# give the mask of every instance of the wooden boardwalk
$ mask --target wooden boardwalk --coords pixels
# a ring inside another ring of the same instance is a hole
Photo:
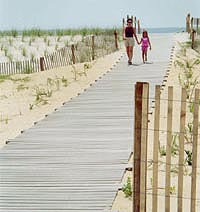
[[[149,57],[153,64],[141,64],[140,52],[139,47],[136,48],[135,65],[131,66],[127,66],[127,59],[125,54],[121,59],[120,63],[117,64],[112,71],[107,74],[85,92],[76,98],[68,102],[56,111],[16,138],[9,141],[7,145],[0,150],[0,212],[59,212],[63,211],[78,212],[97,212],[110,211],[114,199],[118,188],[121,187],[120,182],[126,167],[133,145],[133,122],[134,84],[138,81],[148,81],[151,85],[151,95],[153,95],[154,84],[160,84],[167,69],[170,54],[173,43],[171,34],[152,35],[152,45],[153,49]]]

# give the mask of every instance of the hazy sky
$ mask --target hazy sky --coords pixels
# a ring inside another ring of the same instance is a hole
[[[122,18],[126,18],[127,14],[135,16],[140,20],[142,27],[185,27],[185,19],[188,12],[194,17],[200,17],[200,0],[123,0],[49,0],[0,0],[0,30],[11,29],[21,29],[34,28],[36,27],[44,29],[89,27],[110,27],[121,26]]]

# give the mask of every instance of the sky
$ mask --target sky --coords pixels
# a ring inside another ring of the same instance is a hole
[[[127,17],[127,15],[134,16],[140,20],[141,26],[142,28],[167,27],[185,27],[185,20],[188,13],[190,13],[191,17],[200,17],[200,0],[124,0],[126,1],[120,0],[0,0],[0,30],[5,30],[14,29],[21,30],[33,28],[48,29],[70,28],[93,27],[101,27],[105,28],[120,27],[122,24],[122,19]]]

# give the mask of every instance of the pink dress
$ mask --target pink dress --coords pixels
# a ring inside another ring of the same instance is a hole
[[[145,38],[142,38],[141,42],[142,40],[142,51],[146,51],[147,50],[149,46],[149,42],[148,37],[143,37]]]

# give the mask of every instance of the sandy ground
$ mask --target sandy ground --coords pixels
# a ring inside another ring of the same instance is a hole
[[[173,131],[174,136],[179,130],[179,126],[181,91],[179,76],[183,79],[183,69],[175,65],[177,59],[183,63],[186,59],[191,65],[194,60],[200,59],[200,55],[192,49],[188,48],[184,51],[185,48],[180,48],[180,42],[184,41],[184,37],[180,33],[176,38],[175,48],[172,50],[172,54],[169,71],[164,78],[166,81],[163,82],[163,89],[161,92],[161,100],[160,123],[160,127],[163,131],[160,132],[160,146],[166,145],[166,139],[167,135],[166,131],[167,121],[167,106],[168,90],[168,86],[173,86],[173,94],[174,98],[173,107],[173,117],[172,121]],[[148,138],[148,157],[147,186],[147,211],[152,212],[152,170],[153,148],[153,141],[154,115],[154,108],[153,113],[149,115]],[[160,212],[165,211],[165,173],[166,166],[162,162],[166,162],[166,156],[159,156],[159,173],[158,180],[159,184],[158,195],[159,193],[158,202],[158,211]],[[178,154],[172,157],[171,176],[171,187],[172,191],[171,198],[171,211],[177,211],[177,192],[178,188],[177,173]],[[184,195],[183,202],[183,211],[190,211],[191,180],[191,166],[185,166],[184,169],[185,170],[183,191]],[[125,198],[125,194],[120,190],[117,194],[115,201],[114,201],[112,209],[119,212],[132,212],[132,198]],[[196,88],[200,88],[200,75],[199,73],[200,65],[193,65],[193,80],[196,76],[198,81]],[[197,171],[198,175],[197,184],[197,199],[200,198],[200,173],[199,164],[197,164]],[[125,185],[127,182],[127,178],[131,176],[131,183],[132,181],[132,171],[126,171],[122,180],[122,185]],[[191,113],[187,110],[186,121],[187,123],[191,121]],[[191,150],[193,144],[186,142],[185,145],[185,149]],[[200,211],[200,201],[198,200],[197,201],[196,211]],[[129,162],[129,166],[132,167],[132,156]],[[178,137],[175,142],[178,146]],[[200,153],[198,150],[198,158],[200,157]],[[186,158],[186,154],[184,157]],[[199,150],[199,144],[198,147]]]
[[[42,72],[24,75],[14,75],[3,81],[0,80],[0,147],[3,146],[8,139],[13,139],[23,131],[33,126],[34,122],[37,122],[45,117],[45,115],[49,114],[57,108],[58,108],[65,102],[76,96],[80,93],[83,92],[101,76],[112,69],[114,65],[118,62],[124,52],[122,49],[116,52],[89,63],[83,63]]]

